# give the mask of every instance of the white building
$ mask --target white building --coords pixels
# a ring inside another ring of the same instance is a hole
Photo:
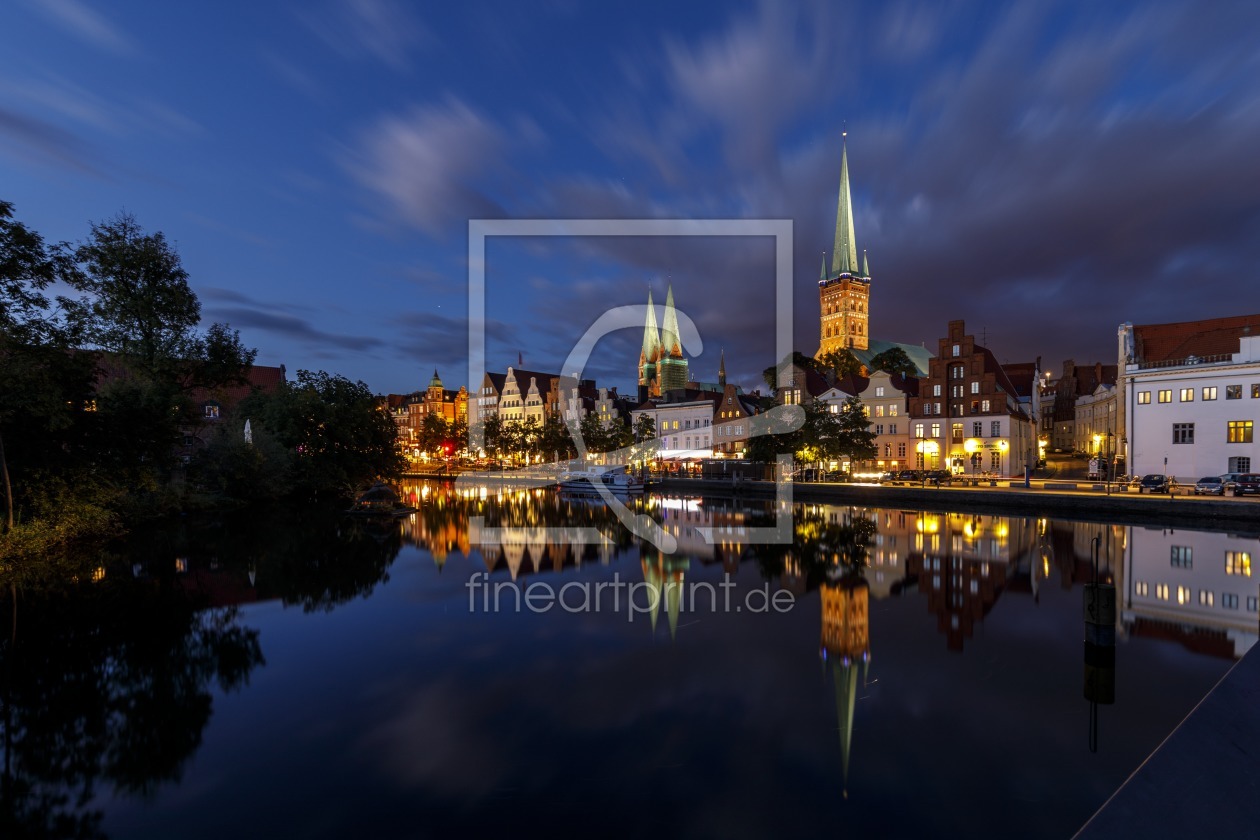
[[[1134,474],[1165,473],[1186,484],[1203,476],[1260,469],[1254,438],[1255,426],[1260,417],[1260,315],[1148,326],[1121,325],[1118,332],[1122,375],[1118,410],[1125,433],[1120,445],[1128,450],[1128,471]]]
[[[709,399],[682,402],[661,402],[649,401],[631,411],[632,429],[638,422],[638,418],[643,415],[651,417],[655,425],[661,448],[660,457],[665,460],[681,460],[713,457],[713,432],[714,402]]]

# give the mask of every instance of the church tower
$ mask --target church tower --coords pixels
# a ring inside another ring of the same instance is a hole
[[[671,285],[668,289],[660,341],[661,345],[661,360],[658,365],[657,370],[661,392],[684,389],[689,378],[687,361],[682,354],[677,317]]]
[[[820,345],[817,356],[841,349],[867,349],[869,341],[868,327],[870,275],[865,251],[859,267],[857,254],[847,160],[847,131],[842,136],[842,159],[835,234],[830,271],[824,254],[819,284],[820,310]]]
[[[657,364],[659,360],[661,339],[657,325],[651,292],[649,288],[644,334],[639,363],[639,403],[660,396],[660,385],[657,372]]]

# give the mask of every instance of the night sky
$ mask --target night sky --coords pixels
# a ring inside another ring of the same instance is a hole
[[[174,4],[33,0],[0,7],[0,198],[15,203],[16,217],[54,241],[82,239],[90,224],[126,210],[176,243],[208,321],[228,321],[266,364],[336,371],[388,393],[422,389],[436,366],[450,388],[467,380],[467,227],[469,218],[785,218],[794,221],[794,345],[810,354],[817,349],[817,280],[822,253],[832,247],[842,130],[847,129],[858,251],[868,251],[872,276],[871,334],[934,349],[949,319],[960,318],[1004,361],[1115,362],[1115,326],[1260,312],[1260,3],[860,3],[772,4],[391,3],[378,1]],[[713,380],[722,347],[731,379],[755,388],[774,355],[773,250],[769,239],[540,239],[493,240],[487,254],[487,367],[557,371],[574,341],[608,306],[663,301],[667,282],[705,342],[691,375]],[[641,329],[601,341],[587,375],[632,391]]]

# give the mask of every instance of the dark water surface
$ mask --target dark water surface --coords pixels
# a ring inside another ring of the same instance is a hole
[[[384,523],[327,516],[247,517],[148,532],[92,561],[65,587],[28,587],[3,610],[4,837],[38,832],[117,837],[405,837],[497,832],[687,836],[1071,836],[1256,640],[1255,537],[1042,520],[813,505],[796,507],[794,546],[747,546],[747,527],[769,524],[767,511],[714,501],[650,498],[645,507],[680,543],[674,556],[636,542],[597,504],[564,501],[542,491],[495,497],[416,488],[420,513]],[[1093,539],[1100,538],[1098,575],[1120,593],[1114,665],[1084,658],[1082,588],[1094,576]],[[575,546],[543,531],[544,526],[599,529],[617,544]],[[522,592],[563,597],[545,613],[515,606]],[[473,538],[500,537],[501,545],[470,543],[469,515],[484,518]],[[705,544],[696,528],[718,527],[719,545]]]

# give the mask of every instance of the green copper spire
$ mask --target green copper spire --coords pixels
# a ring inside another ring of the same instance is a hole
[[[667,296],[665,307],[664,320],[660,339],[662,356],[677,358],[682,357],[677,318],[672,291],[672,284],[667,289]]]
[[[429,384],[429,388],[442,388],[443,384],[439,376],[436,367],[433,376]]]
[[[720,387],[725,387],[726,383],[726,371],[724,357],[724,347],[720,352],[720,362],[718,374],[718,383]]]
[[[867,251],[863,248],[862,271],[862,276],[868,278],[871,276],[869,270],[869,266],[867,258]]]
[[[826,254],[824,250],[822,258],[822,264],[820,276],[820,283],[826,281],[828,278],[828,274],[826,260]]]
[[[660,355],[661,338],[658,330],[652,298],[651,290],[649,288],[647,307],[647,311],[642,351],[644,361],[649,364],[653,364]]]
[[[847,161],[847,131],[842,136],[842,152],[841,173],[833,254],[832,270],[833,274],[857,271],[857,262],[854,227]]]

